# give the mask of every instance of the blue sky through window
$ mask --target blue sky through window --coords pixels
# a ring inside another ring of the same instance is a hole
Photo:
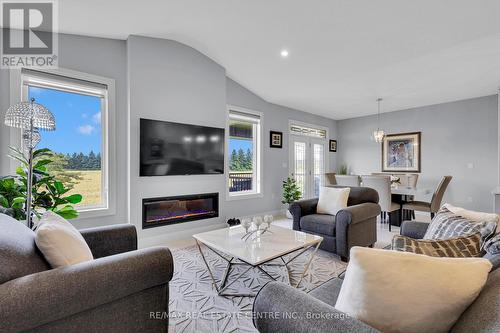
[[[253,142],[249,140],[245,140],[229,138],[229,155],[234,150],[238,151],[241,147],[245,153],[249,148],[252,152]]]
[[[42,104],[54,114],[56,121],[56,130],[52,132],[42,131],[41,133],[42,139],[37,148],[48,148],[55,152],[67,154],[80,153],[87,154],[92,150],[96,154],[101,152],[101,98],[94,96],[82,95],[74,93],[44,88],[34,87],[29,87],[28,92],[29,98],[35,98],[36,102]]]

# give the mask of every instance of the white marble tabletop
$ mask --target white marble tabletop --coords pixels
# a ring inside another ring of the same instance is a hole
[[[266,232],[257,239],[242,240],[241,238],[245,233],[243,227],[239,226],[229,227],[192,235],[196,240],[216,250],[242,260],[250,264],[255,266],[305,247],[318,244],[324,239],[320,236],[271,225],[270,229],[272,233]]]
[[[391,187],[391,192],[392,194],[405,195],[415,196],[416,195],[427,195],[432,193],[432,189],[416,187],[402,186],[395,186]]]

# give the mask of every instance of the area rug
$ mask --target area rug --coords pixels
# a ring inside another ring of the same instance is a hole
[[[252,313],[253,297],[221,297],[212,287],[212,281],[196,246],[173,250],[174,264],[174,274],[170,283],[169,306],[169,332],[208,332],[257,332],[252,323]],[[308,292],[331,278],[335,277],[345,270],[347,264],[340,261],[339,257],[327,252],[318,250],[311,264],[308,272],[300,284],[299,289]],[[271,279],[257,269],[252,269],[230,287],[229,292],[238,292],[255,293]],[[293,285],[298,281],[306,263],[311,250],[299,257],[289,264],[290,270],[290,278],[284,267],[272,266],[264,267],[272,276],[281,281],[288,283],[288,278]],[[222,277],[227,264],[224,260],[204,248],[204,253],[218,283]],[[234,266],[228,277],[228,282],[233,280],[245,266]]]

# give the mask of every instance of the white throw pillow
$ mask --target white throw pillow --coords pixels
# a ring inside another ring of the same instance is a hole
[[[500,233],[500,215],[493,213],[488,213],[469,210],[446,203],[446,204],[442,205],[451,212],[455,214],[463,217],[475,222],[493,222],[497,223],[497,227],[495,232],[496,234]]]
[[[339,210],[346,208],[350,191],[350,188],[342,188],[324,187],[320,187],[320,193],[317,208],[317,214],[323,214],[336,215]]]
[[[418,333],[448,332],[460,316],[479,294],[485,283],[492,265],[486,258],[440,258],[404,252],[355,247],[350,250],[350,260],[335,308],[356,318],[385,333],[399,332]]]
[[[93,260],[93,256],[89,247],[80,233],[72,224],[60,216],[50,211],[43,215],[38,224],[35,241],[38,248],[43,254],[45,258],[53,268],[70,265],[91,260]]]

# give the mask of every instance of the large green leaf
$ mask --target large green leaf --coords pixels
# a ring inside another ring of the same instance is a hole
[[[2,195],[0,195],[0,206],[1,206],[5,208],[9,208],[9,203],[7,199],[8,198],[6,198]]]
[[[55,208],[54,212],[66,219],[73,219],[77,217],[78,217],[78,212],[72,206],[68,205],[66,206],[65,206],[60,209]]]
[[[54,184],[55,190],[56,188],[57,193],[62,194],[63,192],[64,194],[65,188],[62,182],[58,181],[55,181]]]
[[[62,199],[66,199],[69,203],[74,204],[80,203],[82,200],[82,195],[78,194],[72,194],[72,195],[65,197]]]
[[[42,148],[42,149],[35,150],[33,153],[33,156],[34,158],[44,156],[49,156],[53,153],[52,152],[50,149],[46,148]]]

